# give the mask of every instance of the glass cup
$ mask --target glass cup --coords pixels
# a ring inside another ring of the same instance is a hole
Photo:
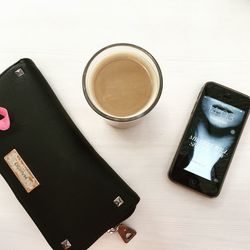
[[[163,86],[163,80],[160,68],[157,62],[151,54],[142,48],[132,44],[122,43],[118,43],[107,46],[97,52],[93,56],[88,62],[84,71],[82,81],[83,91],[86,99],[91,108],[98,114],[104,118],[110,125],[120,128],[125,128],[133,126],[154,108],[158,101],[161,95]],[[134,110],[134,112],[121,115],[106,109],[99,100],[116,100],[117,104],[114,102],[110,109],[114,111],[117,105],[121,112],[123,107],[121,101],[125,101],[124,105],[124,109],[128,107],[132,109],[138,95],[138,101],[144,101],[143,105],[138,110]],[[143,93],[147,91],[147,99],[139,99],[144,98]],[[140,75],[144,69],[147,75],[147,76]],[[122,82],[122,77],[126,77],[123,79],[128,79],[128,84],[126,84],[126,80]],[[135,98],[130,103],[130,94]],[[143,84],[143,79],[147,80],[148,85]],[[119,100],[122,96],[125,100]],[[109,85],[111,81],[113,85]],[[120,85],[115,86],[116,83]],[[130,87],[132,89],[125,89]],[[122,93],[123,89],[125,94]],[[110,72],[110,75],[106,72]]]

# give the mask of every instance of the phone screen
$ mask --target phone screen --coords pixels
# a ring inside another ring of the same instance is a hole
[[[220,182],[224,175],[225,167],[231,159],[231,148],[236,141],[241,129],[242,124],[244,119],[245,111],[214,98],[204,95],[200,101],[185,137],[185,140],[181,149],[181,157],[178,157],[177,161],[179,160],[184,170],[192,173],[213,182]]]

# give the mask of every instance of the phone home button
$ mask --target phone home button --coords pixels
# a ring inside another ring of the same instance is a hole
[[[194,178],[191,178],[189,181],[189,185],[192,187],[196,187],[198,183],[198,180]]]

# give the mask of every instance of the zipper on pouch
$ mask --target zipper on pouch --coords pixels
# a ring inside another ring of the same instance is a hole
[[[135,235],[136,235],[136,231],[133,229],[124,224],[120,224],[117,226],[112,228],[107,231],[108,233],[113,234],[117,232],[118,232],[123,241],[126,243],[130,242]]]

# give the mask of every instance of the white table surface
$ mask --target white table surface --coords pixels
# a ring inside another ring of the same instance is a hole
[[[198,250],[203,249],[250,250],[250,122],[248,121],[220,196],[215,199],[209,199],[170,182],[167,177],[167,173],[198,93],[204,82],[212,80],[232,87],[249,95],[250,91],[250,0],[220,0],[128,1],[124,0],[86,1],[23,1],[1,1],[0,28],[0,72],[24,56],[33,59],[48,80],[64,106],[82,132],[95,148],[117,172],[140,195],[141,200],[135,213],[127,220],[127,224],[135,228],[139,234],[126,246],[117,235],[104,234],[90,249],[95,250],[115,250],[119,249],[134,250]],[[93,53],[105,46],[117,42],[127,42],[139,45],[150,51],[157,59],[162,69],[164,80],[164,90],[160,101],[155,109],[138,126],[124,130],[115,129],[106,124],[99,116],[90,109],[83,97],[81,86],[81,79],[84,66]],[[46,250],[51,249],[36,227],[12,193],[0,175],[0,250]]]

